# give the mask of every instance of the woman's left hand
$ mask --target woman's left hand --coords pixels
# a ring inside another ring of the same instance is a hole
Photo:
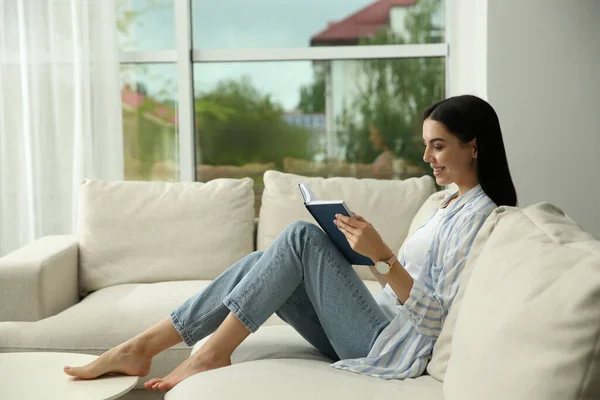
[[[359,215],[355,214],[356,220],[341,214],[336,214],[336,218],[334,221],[338,228],[345,236],[353,250],[369,258],[375,262],[383,258],[392,253],[388,246],[384,242],[379,234],[375,229],[371,223]]]

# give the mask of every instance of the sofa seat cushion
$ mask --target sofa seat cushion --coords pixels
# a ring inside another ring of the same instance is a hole
[[[232,364],[236,364],[251,361],[267,359],[305,359],[321,361],[332,363],[333,361],[321,353],[301,336],[294,328],[287,324],[283,325],[264,325],[260,327],[258,331],[250,335],[233,353],[231,357]],[[192,354],[199,350],[202,346],[209,338],[209,336],[196,344],[192,350]]]
[[[171,311],[190,297],[207,286],[211,281],[176,281],[150,284],[130,284],[114,286],[94,292],[72,307],[54,316],[35,322],[0,322],[0,352],[41,351],[74,352],[98,355],[134,336],[169,316]],[[158,355],[154,360],[150,377],[165,376],[190,355],[190,348],[182,343]],[[275,315],[266,323],[271,324],[285,324]],[[141,379],[137,387],[141,387],[145,380]]]
[[[442,393],[442,384],[429,376],[422,376],[415,379],[399,380],[386,380],[335,369],[326,362],[302,359],[270,359],[237,364],[227,367],[201,373],[187,378],[166,394],[165,400],[189,400],[201,398],[205,400],[254,400],[277,399],[295,400],[318,399],[343,399],[347,400],[360,399],[393,399],[444,400]]]
[[[600,293],[600,242],[569,218],[558,208],[548,203],[541,203],[522,209],[501,206],[487,220],[495,226],[480,253],[466,288],[452,343],[452,351],[444,383],[444,394],[448,400],[583,400],[600,399]]]
[[[405,239],[414,216],[424,203],[435,191],[434,181],[430,176],[426,176],[404,180],[384,180],[337,177],[330,178],[308,177],[268,170],[264,175],[264,187],[257,236],[257,250],[264,250],[290,224],[298,220],[306,221],[317,224],[310,213],[306,210],[298,187],[299,183],[307,183],[319,200],[344,200],[350,209],[370,221],[376,228],[386,243],[395,251],[400,248]],[[356,267],[357,271],[362,279],[375,279],[367,267]]]
[[[110,286],[129,283],[150,283],[183,280],[213,279],[240,258],[254,250],[254,202],[253,181],[248,178],[238,179],[217,179],[206,183],[198,182],[148,182],[85,180],[80,187],[78,207],[78,229],[80,257],[79,279],[81,295]]]

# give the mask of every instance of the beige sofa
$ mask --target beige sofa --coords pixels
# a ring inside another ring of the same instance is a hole
[[[82,185],[79,203],[78,235],[43,238],[0,259],[0,322],[0,351],[67,351],[99,354],[166,317],[170,310],[207,285],[226,267],[252,250],[265,248],[286,225],[298,219],[311,221],[297,190],[297,183],[306,181],[321,198],[345,198],[350,208],[372,221],[390,247],[400,249],[405,238],[423,222],[443,196],[428,177],[398,181],[358,180],[350,178],[307,178],[270,171],[264,175],[265,188],[257,227],[254,222],[252,180],[223,179],[201,184],[85,181]],[[247,399],[394,398],[431,400],[560,399],[599,399],[600,391],[600,243],[552,205],[543,203],[522,209],[501,207],[490,217],[476,239],[460,287],[424,376],[404,381],[387,381],[332,369],[327,360],[277,317],[273,317],[250,337],[232,355],[233,366],[203,373],[185,380],[166,395],[165,399]],[[150,376],[164,376],[190,354],[190,349],[180,344],[156,357]],[[139,391],[144,380],[126,398],[162,398],[164,394]],[[356,267],[373,293],[381,289],[364,267]]]

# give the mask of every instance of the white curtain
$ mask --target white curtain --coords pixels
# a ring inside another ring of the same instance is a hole
[[[122,130],[119,73],[114,0],[0,0],[0,257],[44,235],[72,233],[75,227],[77,190],[83,178],[123,179]]]

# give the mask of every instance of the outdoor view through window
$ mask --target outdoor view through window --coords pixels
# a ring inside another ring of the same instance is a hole
[[[202,181],[223,177],[253,177],[259,208],[263,173],[271,169],[308,176],[350,176],[360,178],[399,179],[431,173],[422,160],[421,117],[423,109],[445,95],[445,57],[375,58],[367,46],[444,43],[444,13],[442,0],[330,0],[326,1],[191,0],[191,39],[194,50],[239,53],[260,49],[273,49],[273,54],[288,54],[294,50],[327,46],[353,46],[364,50],[365,57],[309,60],[271,57],[265,60],[244,60],[242,55],[226,61],[193,59],[192,73],[193,143],[195,147],[196,179]],[[132,180],[179,180],[178,69],[173,62],[121,63],[124,139],[125,178]],[[117,17],[120,51],[152,52],[176,49],[175,0],[118,0]]]

